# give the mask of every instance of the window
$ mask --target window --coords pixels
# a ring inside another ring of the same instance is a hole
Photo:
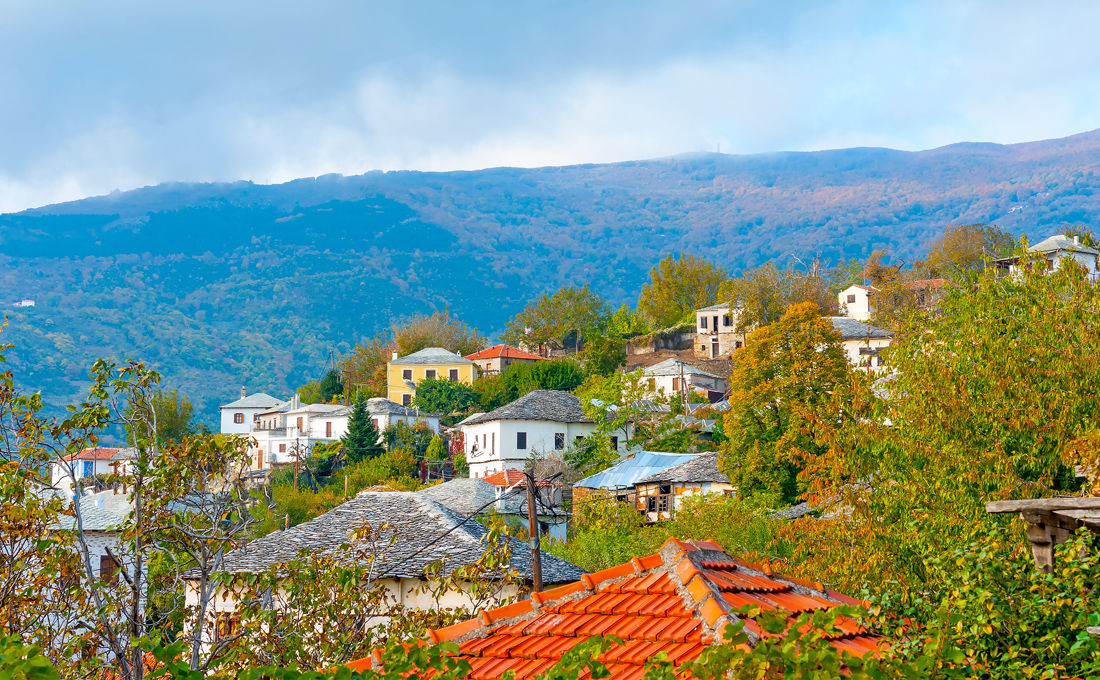
[[[407,406],[409,406],[411,402],[411,395],[407,394],[403,394],[405,395],[402,395],[402,405]]]
[[[425,371],[425,377],[428,379],[434,379],[436,376],[436,371],[433,369],[429,369]]]
[[[674,377],[672,381],[672,387],[673,391],[678,392],[681,390],[680,378]]]
[[[527,432],[517,432],[516,439],[516,448],[521,451],[526,450],[527,446]]]
[[[237,634],[240,628],[240,618],[236,613],[220,612],[216,614],[215,631],[216,639],[220,640],[228,638]]]
[[[402,378],[405,380],[411,380],[413,375],[412,370],[410,369],[404,369],[402,372]]]
[[[94,475],[94,461],[84,461],[83,466],[82,477],[89,477]]]
[[[380,426],[378,418],[373,418],[372,420],[375,428],[378,429],[382,429]]]
[[[491,435],[490,455],[493,455],[495,452],[495,433],[494,431]]]
[[[703,316],[704,317],[700,317],[700,328],[703,329],[707,329],[707,317]]]
[[[283,444],[279,444],[279,453],[285,453],[287,448],[287,446],[284,442]]]
[[[253,421],[254,423],[258,423],[260,422],[260,418],[259,414],[255,414],[253,417]]]
[[[729,314],[723,316],[723,326],[728,327],[732,326],[732,320],[731,315],[727,315]]]
[[[555,433],[555,450],[562,450],[565,448],[566,434],[564,433]]]
[[[118,580],[119,565],[117,561],[109,555],[100,555],[99,573],[100,579],[103,583],[117,584]]]
[[[611,443],[611,447],[615,450],[619,449],[618,448],[618,437],[613,435],[610,439]]]
[[[459,381],[459,369],[449,369],[449,379],[452,381]]]
[[[744,344],[740,341],[735,341],[735,349],[740,349],[743,345]]]
[[[297,421],[297,428],[299,431],[303,430],[303,417],[298,417],[296,423]]]
[[[244,424],[244,414],[239,412],[234,414],[233,419],[234,424]]]
[[[847,303],[851,304],[856,302],[856,295],[852,294],[848,294],[850,295],[847,295]]]
[[[325,422],[325,434],[326,438],[332,438],[332,422]]]

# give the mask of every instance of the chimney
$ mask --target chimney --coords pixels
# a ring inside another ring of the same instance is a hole
[[[240,394],[241,398],[245,398],[247,395],[245,386],[242,386],[241,389]]]
[[[1078,235],[1074,235],[1074,239],[1073,237],[1075,247],[1076,246],[1080,246],[1080,240]]]
[[[399,356],[399,352],[395,350],[395,351],[392,352],[392,360],[394,361],[398,360]]]

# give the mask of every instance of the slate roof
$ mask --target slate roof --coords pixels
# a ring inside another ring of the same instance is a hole
[[[871,324],[848,317],[833,316],[829,318],[835,328],[844,340],[874,338],[885,339],[893,337],[893,333],[887,330],[871,325]]]
[[[710,482],[729,483],[728,477],[717,468],[718,453],[702,453],[691,460],[650,475],[641,479],[636,483],[697,483]]]
[[[474,564],[484,552],[484,539],[488,529],[418,492],[362,491],[352,499],[313,519],[289,529],[275,531],[227,554],[223,568],[230,573],[255,573],[275,565],[293,560],[304,550],[312,554],[335,554],[340,545],[349,541],[349,533],[368,524],[376,528],[388,525],[380,542],[388,547],[373,569],[382,577],[420,578],[428,565],[445,558],[444,576],[461,566]],[[586,572],[561,558],[543,553],[542,558],[543,580],[548,583],[560,583],[576,579]],[[511,538],[512,548],[510,566],[531,581],[530,549],[526,543]],[[390,545],[390,532],[395,532],[398,538]]]
[[[115,493],[112,489],[82,496],[78,500],[83,529],[87,531],[113,531],[124,522],[128,514],[132,509],[132,503],[128,494]],[[60,527],[64,529],[71,529],[75,527],[75,517],[61,516],[58,522]]]
[[[547,360],[546,358],[506,344],[499,344],[464,357],[471,360],[481,359],[479,360],[498,358],[509,358],[525,360]]]
[[[1039,253],[1053,252],[1060,250],[1072,251],[1096,255],[1100,255],[1100,251],[1096,249],[1088,247],[1070,237],[1063,234],[1059,234],[1051,236],[1028,248],[1028,252]]]
[[[570,423],[588,423],[592,422],[584,413],[579,399],[570,392],[555,390],[535,390],[514,401],[485,414],[465,420],[465,424],[469,425],[497,420],[528,420]]]
[[[329,404],[319,403],[317,404],[304,404],[296,408],[286,411],[287,414],[308,413],[321,413],[336,414],[348,408],[340,404]]]
[[[573,487],[616,490],[631,488],[642,479],[695,458],[702,454],[673,453],[640,451],[612,467],[576,482]]]
[[[402,405],[382,397],[374,397],[366,400],[367,411],[372,415],[396,415],[425,418],[436,417],[440,415],[423,412],[416,408]],[[335,415],[350,415],[353,408],[352,406],[342,406],[339,411],[332,413]]]
[[[281,405],[284,401],[262,392],[248,395],[233,402],[221,406],[220,409],[235,408],[270,408]]]
[[[445,364],[471,364],[474,363],[464,357],[441,347],[429,347],[389,362],[395,365]]]
[[[742,616],[735,611],[746,605],[756,605],[763,611],[782,611],[790,621],[803,612],[860,604],[857,600],[825,588],[823,584],[774,574],[770,564],[754,564],[731,556],[713,542],[667,540],[659,552],[585,576],[582,581],[532,594],[530,599],[479,613],[479,617],[428,632],[431,643],[452,642],[459,646],[458,655],[471,664],[470,679],[493,680],[512,670],[515,680],[533,678],[549,669],[571,648],[595,635],[610,635],[622,640],[596,658],[607,666],[611,680],[638,680],[644,676],[646,663],[660,651],[675,665],[697,659],[708,645],[724,643],[725,627]],[[852,619],[837,616],[835,632],[826,635],[833,647],[858,656],[876,652],[884,642]],[[764,633],[753,617],[744,617],[750,645],[755,645]],[[363,671],[382,661],[380,650],[371,656],[348,664],[354,671]]]
[[[723,311],[729,309],[729,303],[719,303],[713,305],[696,310],[697,312],[708,311]]]
[[[677,376],[681,375],[681,365],[683,368],[682,375],[699,375],[719,379],[719,376],[686,363],[674,358],[670,358],[643,369],[643,375],[648,376]]]
[[[497,497],[497,491],[496,487],[480,479],[466,478],[457,478],[422,490],[418,492],[423,496],[464,516],[469,516],[489,512]]]

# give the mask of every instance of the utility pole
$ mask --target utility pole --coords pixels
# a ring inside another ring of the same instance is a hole
[[[542,577],[539,535],[535,501],[536,497],[535,490],[535,479],[532,471],[529,469],[524,472],[525,479],[531,553],[531,558],[534,587],[534,592],[542,592]]]

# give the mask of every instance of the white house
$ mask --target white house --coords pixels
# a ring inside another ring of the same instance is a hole
[[[260,414],[287,403],[264,393],[255,393],[248,396],[244,387],[242,387],[239,400],[220,406],[220,433],[225,434],[237,434],[246,435],[251,434]]]
[[[74,481],[85,489],[92,485],[90,478],[99,475],[126,472],[127,462],[132,456],[134,450],[108,447],[97,447],[84,449],[63,460],[56,460],[51,463],[51,486],[69,498],[75,497]]]
[[[715,358],[728,356],[735,350],[744,346],[745,335],[737,332],[736,328],[741,313],[741,309],[732,309],[728,302],[703,308],[696,311],[695,337],[693,348],[696,356],[702,358]]]
[[[850,286],[838,294],[838,307],[842,316],[862,321],[869,321],[873,312],[873,307],[871,303],[871,296],[878,291],[873,287],[858,284]]]
[[[670,358],[643,369],[643,380],[647,381],[653,393],[670,397],[674,395],[685,397],[692,392],[709,398],[713,395],[716,400],[726,392],[727,381],[721,377],[703,370],[674,358]]]
[[[85,541],[88,547],[93,576],[108,579],[117,578],[118,563],[115,558],[122,554],[123,547],[120,537],[121,528],[133,508],[133,503],[129,495],[114,489],[84,495],[78,499],[81,524]],[[76,517],[64,516],[59,519],[60,528],[68,530],[76,527]]]
[[[584,413],[579,399],[569,392],[550,390],[535,390],[513,402],[488,413],[466,419],[458,426],[463,436],[463,446],[471,477],[482,478],[508,468],[523,468],[528,459],[556,453],[563,454],[578,441],[593,433],[597,427]],[[612,445],[617,449],[624,447],[630,433],[627,428],[612,438]]]
[[[1100,250],[1082,244],[1078,236],[1071,237],[1064,234],[1058,234],[1049,237],[1028,248],[1028,252],[1041,255],[1046,261],[1050,272],[1057,271],[1069,261],[1084,269],[1090,282],[1097,283],[1100,279]],[[1018,272],[1018,257],[998,259],[995,263],[998,268],[1007,269],[1012,275]]]
[[[878,372],[886,368],[879,356],[880,351],[891,344],[893,337],[893,333],[860,320],[848,317],[828,317],[841,338],[842,346],[849,363],[853,366],[872,372]]]

